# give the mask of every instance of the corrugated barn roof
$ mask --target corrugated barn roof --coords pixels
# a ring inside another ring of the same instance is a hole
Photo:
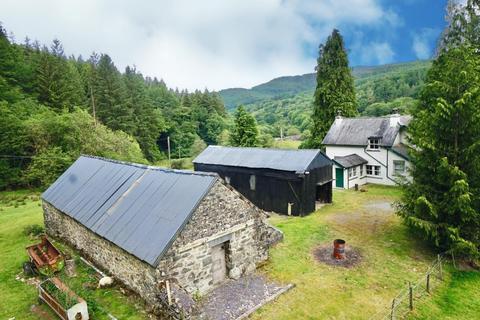
[[[42,194],[42,198],[95,233],[110,241],[131,254],[153,266],[157,265],[162,255],[169,247],[178,233],[184,226],[199,203],[210,189],[217,178],[215,174],[198,173],[187,171],[170,170],[86,156],[82,156]]]
[[[239,167],[265,169],[271,169],[284,171],[301,172],[307,171],[310,165],[317,156],[325,158],[325,163],[330,163],[330,159],[319,149],[301,149],[297,150],[281,149],[255,148],[237,147],[209,146],[192,161],[196,163]]]
[[[361,118],[337,118],[330,128],[322,143],[325,145],[346,145],[367,146],[369,137],[377,137],[381,138],[380,145],[389,147],[393,145],[401,126],[407,126],[411,118],[410,116],[398,116],[397,120],[391,116],[387,117]]]

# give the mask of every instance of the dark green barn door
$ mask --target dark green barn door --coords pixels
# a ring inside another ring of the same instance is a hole
[[[344,188],[344,172],[343,168],[336,168],[336,187],[339,188]]]

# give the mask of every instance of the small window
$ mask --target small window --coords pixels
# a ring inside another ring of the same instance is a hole
[[[380,166],[367,165],[366,167],[366,171],[367,175],[374,176],[380,176]]]
[[[230,184],[231,180],[232,179],[228,176],[225,176],[225,182],[228,184]]]
[[[405,172],[405,161],[401,160],[395,160],[393,161],[394,167],[394,174],[397,175],[403,175]]]
[[[369,142],[368,149],[373,150],[378,150],[380,145],[380,138],[369,138]]]
[[[251,175],[250,178],[250,188],[253,192],[256,188],[256,177],[255,175]]]
[[[357,170],[356,170],[357,168],[355,167],[350,168],[348,169],[349,177],[350,178],[355,178],[357,175]]]
[[[360,167],[360,171],[359,169],[360,173],[360,177],[364,176],[363,175],[363,165],[358,166]]]

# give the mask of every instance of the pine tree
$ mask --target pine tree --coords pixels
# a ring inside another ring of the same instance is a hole
[[[124,107],[132,111],[134,127],[133,135],[137,140],[143,152],[148,160],[155,161],[159,159],[161,155],[157,145],[157,140],[160,136],[160,132],[164,130],[164,120],[159,110],[154,108],[152,102],[146,92],[146,85],[142,75],[133,68],[127,66],[125,73],[123,77],[125,85],[125,96]]]
[[[414,118],[409,128],[411,142],[415,147],[412,151],[412,173],[413,181],[405,186],[405,192],[398,212],[411,227],[418,230],[442,250],[453,250],[460,254],[474,258],[479,256],[480,238],[480,58],[476,50],[465,45],[443,52],[434,63],[428,74],[427,83],[420,96],[421,103],[413,110]]]
[[[347,117],[356,116],[357,110],[354,86],[354,80],[349,67],[347,54],[342,37],[337,29],[334,29],[324,45],[320,45],[319,56],[317,60],[316,74],[317,86],[314,94],[313,113],[313,124],[310,138],[301,146],[305,148],[319,148],[324,137],[338,114]]]
[[[92,88],[95,99],[96,113],[97,118],[105,125],[114,130],[121,130],[127,133],[132,134],[134,130],[134,126],[132,114],[133,110],[127,108],[122,104],[125,100],[125,88],[120,73],[109,56],[102,53],[95,68],[96,72],[93,74],[96,78],[91,81]]]
[[[255,118],[245,110],[244,106],[239,106],[235,114],[234,127],[231,133],[230,140],[230,144],[234,146],[248,147],[252,147],[257,146],[258,142],[258,130],[256,124]]]
[[[465,4],[459,3],[458,1],[450,0],[447,6],[447,14],[446,18],[447,22],[447,26],[443,32],[439,40],[437,50],[437,56],[450,48],[459,46],[468,43],[480,50],[480,0],[467,0]]]

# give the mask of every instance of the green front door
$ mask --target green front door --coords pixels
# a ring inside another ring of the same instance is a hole
[[[339,188],[344,188],[344,172],[343,168],[336,168],[336,172],[335,170],[336,176],[336,187]]]

